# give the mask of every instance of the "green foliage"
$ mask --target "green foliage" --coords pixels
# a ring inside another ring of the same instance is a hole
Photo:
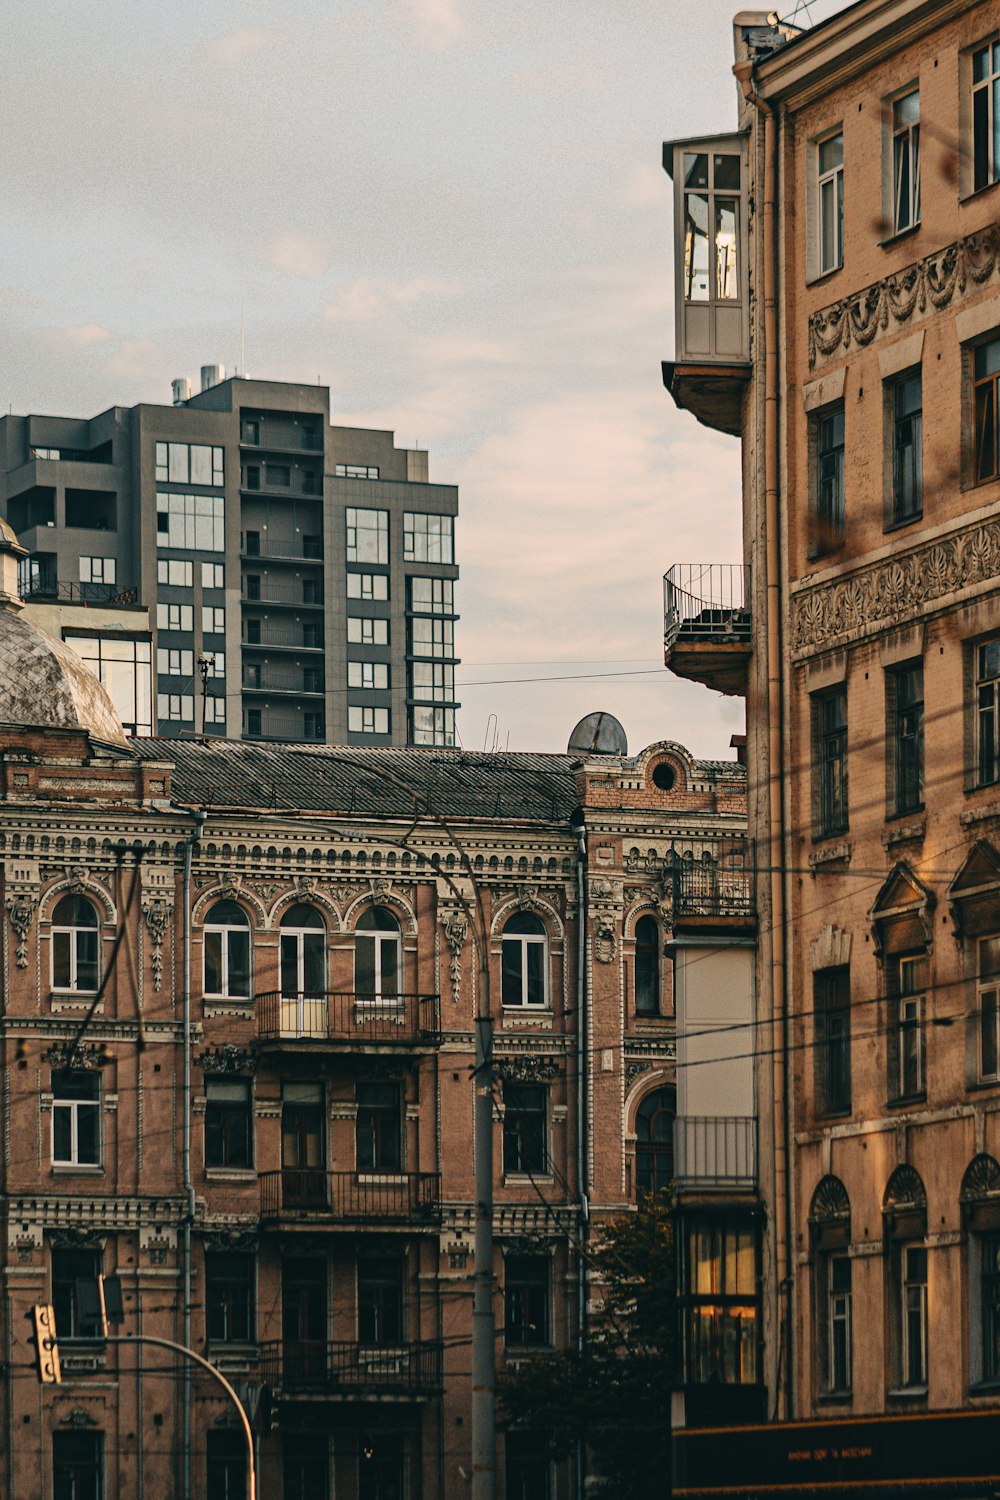
[[[554,1458],[571,1457],[581,1442],[587,1446],[589,1473],[601,1480],[601,1494],[615,1500],[665,1500],[670,1491],[670,1393],[675,1383],[676,1355],[675,1264],[671,1208],[665,1193],[644,1200],[635,1213],[624,1215],[596,1229],[582,1255],[588,1267],[590,1300],[602,1302],[600,1311],[592,1315],[585,1349],[537,1355],[500,1379],[504,1427],[548,1432]]]

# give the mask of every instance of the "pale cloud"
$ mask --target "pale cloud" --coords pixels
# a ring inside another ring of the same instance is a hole
[[[622,194],[623,200],[627,206],[638,209],[665,208],[670,185],[661,167],[653,162],[634,162],[627,172],[624,180]]]
[[[125,386],[139,386],[145,389],[156,389],[159,382],[163,360],[163,352],[158,344],[151,338],[132,338],[124,341],[104,362],[105,376],[114,381],[120,382]]]
[[[384,277],[361,276],[338,290],[334,298],[324,310],[324,317],[331,322],[371,321],[383,317],[389,309],[410,306],[425,299],[449,297],[455,290],[452,284],[432,276],[396,280]]]
[[[66,337],[73,343],[81,347],[87,347],[105,342],[112,337],[111,331],[97,323],[89,322],[88,323],[69,325],[65,331]]]
[[[271,241],[265,249],[264,259],[272,268],[288,276],[304,279],[318,279],[328,273],[333,257],[333,250],[328,239],[300,228],[286,230]]]
[[[466,33],[467,25],[463,0],[400,0],[401,5],[414,24],[422,44],[432,50],[442,50],[461,40]]]
[[[237,28],[213,38],[206,45],[205,50],[212,61],[224,67],[238,67],[249,58],[256,55],[274,43],[276,32],[265,28]]]

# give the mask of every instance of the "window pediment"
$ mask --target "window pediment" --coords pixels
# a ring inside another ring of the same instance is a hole
[[[959,936],[977,936],[996,931],[1000,923],[1000,855],[987,840],[979,840],[973,846],[947,890],[956,932]]]
[[[919,879],[905,862],[899,862],[886,879],[869,913],[877,958],[929,947],[932,941],[932,917],[936,902],[935,894]]]

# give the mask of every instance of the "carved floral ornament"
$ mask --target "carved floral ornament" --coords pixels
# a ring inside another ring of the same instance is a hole
[[[207,1049],[199,1059],[205,1074],[239,1076],[254,1072],[256,1068],[256,1059],[252,1051],[232,1044],[228,1044]]]
[[[950,594],[997,578],[1000,573],[1000,523],[992,521],[903,556],[891,558],[843,581],[802,591],[793,602],[792,652],[802,654],[824,649],[853,636],[872,636],[931,607]]]
[[[17,968],[26,968],[28,961],[27,938],[38,904],[36,895],[21,891],[9,897],[6,902],[6,908],[16,939],[15,955]]]
[[[561,1068],[559,1062],[553,1057],[518,1054],[495,1059],[495,1073],[502,1079],[509,1082],[542,1082],[551,1080],[559,1075]]]
[[[930,308],[933,312],[944,308],[971,289],[983,287],[1000,271],[1000,226],[990,225],[813,314],[808,323],[808,359],[810,367],[854,346],[867,347],[882,333],[918,320]]]
[[[163,968],[163,947],[168,923],[173,911],[173,903],[160,894],[146,899],[142,906],[143,915],[151,937],[152,945],[151,961],[152,965],[154,990],[158,992],[162,988]]]

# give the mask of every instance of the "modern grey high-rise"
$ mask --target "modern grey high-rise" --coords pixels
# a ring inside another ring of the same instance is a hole
[[[107,633],[88,626],[85,608],[62,609],[63,634],[95,664],[127,725],[142,732],[373,744],[453,745],[455,741],[454,548],[457,488],[429,483],[426,451],[396,448],[392,432],[331,426],[328,387],[223,377],[215,366],[202,368],[202,390],[191,396],[187,381],[174,382],[175,404],[116,407],[90,419],[13,415],[0,419],[0,504],[28,554],[22,568],[25,599],[148,607],[148,629]]]

